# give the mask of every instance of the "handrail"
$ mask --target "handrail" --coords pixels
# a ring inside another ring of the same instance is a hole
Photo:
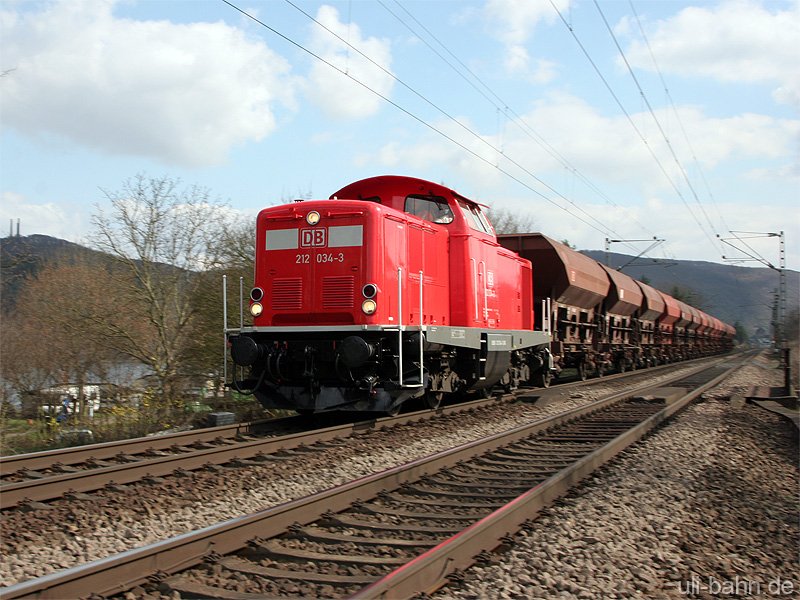
[[[402,335],[403,331],[402,282],[402,267],[398,267],[397,271],[398,277],[398,365],[399,385],[403,387],[403,339]]]
[[[483,294],[484,298],[483,313],[483,317],[484,321],[488,321],[488,290],[487,286],[488,274],[485,261],[481,261],[479,265],[483,267]]]
[[[478,307],[478,295],[477,288],[478,290],[477,277],[477,264],[475,258],[470,258],[472,277],[473,275],[473,287],[474,297],[475,317],[474,319],[477,323],[479,320]]]

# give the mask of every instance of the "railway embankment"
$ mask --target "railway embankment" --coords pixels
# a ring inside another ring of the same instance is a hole
[[[542,514],[533,527],[519,533],[507,552],[495,555],[493,562],[471,568],[459,585],[440,590],[436,598],[632,598],[796,598],[800,592],[800,525],[800,479],[798,469],[798,434],[791,422],[748,403],[731,403],[730,398],[755,385],[774,386],[782,375],[773,359],[763,355],[713,390],[643,442],[631,448]]]

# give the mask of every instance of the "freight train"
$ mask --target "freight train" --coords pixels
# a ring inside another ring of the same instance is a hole
[[[487,394],[495,385],[510,390],[522,385],[546,386],[565,369],[573,369],[581,378],[615,369],[620,371],[725,351],[732,346],[733,327],[538,233],[497,236],[481,205],[442,185],[410,177],[380,176],[351,183],[325,200],[305,200],[262,210],[257,217],[254,284],[248,305],[253,325],[226,330],[230,353],[242,378],[234,377],[231,386],[243,393],[253,393],[264,407],[296,410],[302,414],[334,410],[394,413],[409,400],[436,409],[446,395],[470,393]]]

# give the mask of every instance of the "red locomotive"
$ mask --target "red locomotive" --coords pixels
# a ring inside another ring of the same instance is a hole
[[[338,191],[328,200],[299,202],[262,210],[257,219],[256,235],[255,286],[250,295],[253,325],[230,335],[234,363],[252,370],[246,384],[266,407],[297,409],[302,412],[336,409],[393,412],[409,398],[424,398],[430,407],[438,406],[444,394],[470,389],[486,390],[501,382],[511,387],[530,379],[530,364],[541,364],[550,340],[546,333],[533,330],[532,271],[530,262],[501,246],[480,205],[441,185],[409,177],[385,176],[361,180]]]
[[[250,293],[251,326],[227,331],[234,363],[249,370],[247,378],[232,385],[252,391],[265,407],[292,409],[302,413],[331,410],[394,412],[407,400],[419,397],[428,407],[437,407],[445,395],[471,390],[486,392],[498,383],[508,389],[524,384],[546,385],[562,368],[575,367],[583,377],[592,369],[600,373],[613,366],[622,369],[719,350],[732,331],[721,323],[662,294],[537,233],[497,237],[480,205],[441,185],[410,177],[380,176],[352,183],[325,200],[299,202],[263,209],[257,217],[254,289]]]

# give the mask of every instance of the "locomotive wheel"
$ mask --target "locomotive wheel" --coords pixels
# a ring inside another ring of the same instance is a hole
[[[392,417],[396,416],[400,413],[401,409],[401,405],[397,405],[386,411],[385,412],[386,416]]]
[[[545,388],[549,388],[552,380],[552,374],[548,369],[544,369],[538,374],[536,384],[540,387]]]
[[[618,371],[621,373],[625,373],[627,369],[626,361],[624,359],[619,361],[618,366]]]
[[[600,378],[604,377],[605,373],[605,366],[600,364],[598,364],[596,368],[596,374],[598,378]]]

